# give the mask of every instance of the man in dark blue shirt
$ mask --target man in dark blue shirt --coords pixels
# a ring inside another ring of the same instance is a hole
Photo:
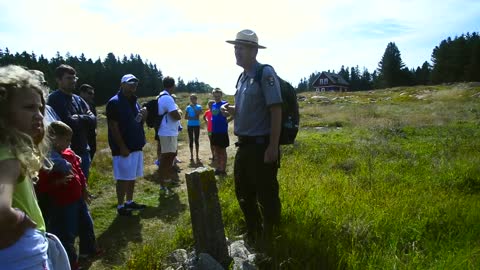
[[[70,147],[76,154],[80,156],[82,161],[81,168],[85,176],[88,178],[91,160],[90,153],[90,148],[88,142],[88,133],[91,129],[95,129],[96,123],[96,117],[90,110],[86,102],[80,97],[72,93],[74,92],[77,79],[75,69],[70,66],[62,64],[55,71],[56,80],[59,88],[50,94],[48,98],[47,104],[51,106],[57,114],[62,122],[66,123],[73,131],[73,133]]]
[[[141,108],[137,101],[136,92],[139,81],[133,74],[127,74],[122,77],[121,82],[120,89],[117,94],[110,99],[106,106],[106,113],[108,124],[108,140],[112,153],[113,169],[114,177],[116,181],[116,189],[118,205],[117,208],[117,213],[122,216],[130,216],[133,210],[143,210],[146,206],[133,201],[134,188],[136,179],[143,176],[143,154],[142,149],[146,142],[143,126],[145,120],[147,116],[146,108]]]

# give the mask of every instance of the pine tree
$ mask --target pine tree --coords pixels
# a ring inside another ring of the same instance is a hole
[[[340,70],[338,74],[339,75],[344,79],[345,79],[345,81],[349,82],[350,80],[349,68],[347,66],[346,68],[342,65]]]
[[[372,77],[368,70],[364,67],[360,80],[360,83],[359,90],[370,90],[373,88]]]
[[[405,83],[405,72],[401,70],[405,67],[405,66],[401,58],[400,52],[394,42],[389,42],[381,60],[378,65],[378,69],[380,81],[383,87],[392,87],[401,85]]]
[[[360,90],[360,74],[358,66],[354,67],[351,68],[350,75],[350,88],[352,91],[356,91]]]
[[[480,81],[480,38],[478,34],[479,33],[473,33],[470,37],[471,48],[470,49],[471,51],[468,65],[466,66],[465,73],[466,80],[471,81]]]

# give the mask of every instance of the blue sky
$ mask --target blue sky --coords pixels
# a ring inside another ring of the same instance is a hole
[[[279,75],[296,85],[302,77],[306,77],[313,72],[327,70],[339,70],[341,65],[365,67],[371,72],[376,68],[389,42],[395,42],[407,67],[416,67],[431,59],[432,50],[444,39],[468,32],[480,31],[480,0],[418,0],[388,1],[372,0],[356,1],[338,0],[334,1],[312,0],[262,0],[231,1],[225,0],[189,1],[139,0],[135,1],[115,0],[87,0],[69,1],[47,0],[0,0],[0,48],[8,47],[12,52],[33,51],[48,58],[53,57],[58,50],[63,56],[68,52],[77,56],[83,52],[89,59],[105,58],[108,52],[112,52],[117,56],[137,54],[157,65],[165,75],[182,78],[186,81],[198,79],[231,94],[235,92],[234,85],[241,68],[235,65],[233,46],[224,42],[235,38],[236,33],[243,29],[251,29],[258,33],[259,43],[268,48],[259,52],[257,59],[261,62],[273,65]]]

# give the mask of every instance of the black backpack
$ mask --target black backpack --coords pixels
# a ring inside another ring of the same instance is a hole
[[[281,132],[279,142],[280,145],[293,144],[297,135],[299,128],[299,108],[295,89],[291,84],[276,75],[279,81],[282,99],[282,109]],[[272,67],[269,65],[263,64],[265,65],[260,65],[256,72],[256,75],[254,79],[262,88],[261,81],[263,73],[263,69],[267,66]],[[240,75],[239,80],[240,79],[242,75]],[[238,80],[237,83],[238,86]]]
[[[142,106],[146,108],[148,113],[147,116],[145,123],[150,128],[158,129],[159,128],[162,121],[163,117],[166,114],[158,115],[158,99],[162,96],[167,95],[169,95],[165,93],[163,94],[162,94],[156,98],[147,102],[143,103]]]

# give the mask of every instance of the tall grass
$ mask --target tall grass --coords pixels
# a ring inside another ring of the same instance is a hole
[[[365,99],[361,104],[362,96],[356,96],[357,103],[320,105],[314,104],[303,106],[302,122],[311,127],[318,126],[328,127],[318,130],[311,128],[300,131],[296,145],[287,147],[284,152],[279,178],[280,182],[283,220],[275,244],[274,269],[478,269],[480,265],[480,133],[478,126],[478,101],[468,98],[473,90],[443,90],[430,93],[430,100],[412,100],[396,101],[388,100],[372,103]],[[243,223],[238,220],[238,207],[232,207],[232,186],[225,185],[222,191],[230,205],[225,205],[224,214],[235,230]],[[378,95],[397,95],[396,91],[385,91]],[[415,96],[415,89],[410,87],[409,92]]]
[[[282,221],[275,238],[271,269],[480,269],[480,107],[478,98],[473,97],[480,89],[466,85],[449,86],[427,86],[389,89],[381,91],[353,93],[321,93],[331,100],[327,103],[309,100],[301,103],[301,129],[295,145],[283,147],[282,164],[279,173],[280,193],[282,205]],[[132,252],[126,266],[130,269],[162,269],[166,264],[166,255],[176,248],[193,246],[188,214],[184,213],[176,219],[173,230],[162,231]],[[224,223],[229,237],[243,233],[244,220],[235,197],[232,177],[228,177],[218,185]]]

